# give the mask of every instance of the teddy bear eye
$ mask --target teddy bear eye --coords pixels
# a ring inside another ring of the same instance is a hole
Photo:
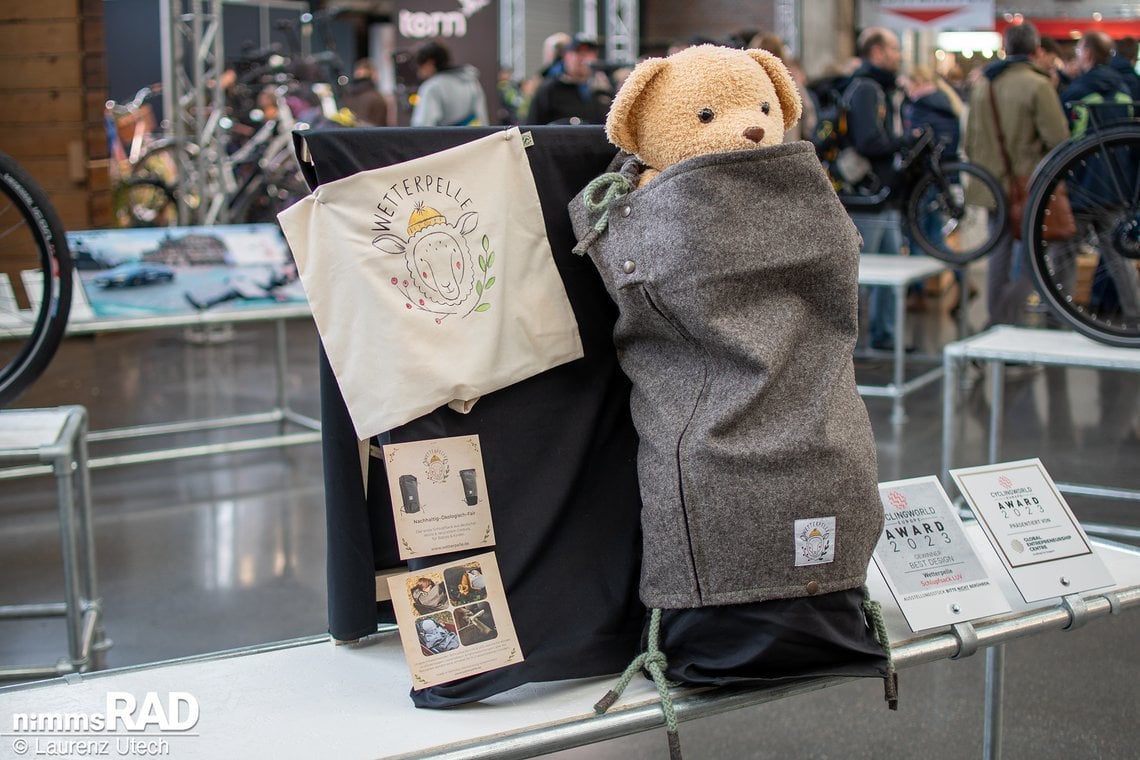
[[[697,114],[700,121],[707,124],[713,120],[715,116],[715,114],[712,109],[706,107],[701,109]]]
[[[765,101],[761,103],[761,110],[763,114],[767,115],[770,111],[770,106],[768,102]]]

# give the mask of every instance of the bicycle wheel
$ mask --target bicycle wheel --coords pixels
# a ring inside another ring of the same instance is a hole
[[[924,253],[948,263],[963,265],[990,253],[1007,233],[1007,204],[999,183],[988,171],[974,164],[963,162],[940,163],[941,175],[927,172],[917,181],[908,199],[905,211],[906,222],[910,237]]]
[[[177,147],[172,139],[164,138],[153,143],[145,149],[131,170],[131,178],[160,180],[169,184],[174,182],[177,175]]]
[[[1101,131],[1071,143],[1065,143],[1050,153],[1032,179],[1030,196],[1027,202],[1025,240],[1038,290],[1057,316],[1079,332],[1095,340],[1114,346],[1140,347],[1140,138],[1140,122]],[[1050,241],[1044,240],[1044,222],[1048,204],[1060,183],[1066,184],[1077,228],[1076,235],[1070,240]]]
[[[62,225],[43,190],[7,155],[0,153],[0,407],[7,405],[33,383],[50,361],[64,333],[71,302],[72,266]]]
[[[120,184],[116,190],[113,201],[113,208],[120,226],[141,227],[167,226],[175,224],[177,220],[177,206],[173,190],[165,181],[151,178],[131,178]]]

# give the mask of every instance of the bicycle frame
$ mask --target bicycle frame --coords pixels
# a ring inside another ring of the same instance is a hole
[[[286,98],[288,87],[280,86],[274,92],[277,109],[277,117],[266,121],[249,140],[230,156],[224,157],[219,161],[221,192],[212,198],[204,220],[206,225],[230,221],[229,214],[235,203],[248,189],[264,179],[262,171],[255,170],[240,180],[238,174],[240,168],[253,165],[262,170],[285,154],[292,155],[292,130],[296,122]]]

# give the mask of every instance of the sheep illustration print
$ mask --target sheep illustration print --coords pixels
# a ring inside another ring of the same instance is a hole
[[[444,405],[466,413],[481,396],[583,356],[577,325],[547,241],[541,208],[520,132],[515,127],[412,161],[366,171],[324,185],[278,216],[297,263],[320,337],[361,441],[407,422]]]
[[[484,235],[478,261],[483,277],[477,281],[467,236],[476,228],[478,216],[476,212],[464,212],[452,225],[440,212],[418,200],[409,219],[407,239],[388,232],[390,218],[377,213],[378,230],[385,232],[372,241],[377,250],[403,257],[407,272],[407,277],[392,276],[391,283],[406,298],[406,309],[423,311],[433,315],[438,325],[450,314],[460,314],[465,317],[475,312],[485,312],[491,308],[491,302],[482,300],[484,295],[497,280],[489,271],[495,262],[489,236]],[[387,212],[387,207],[377,206]]]

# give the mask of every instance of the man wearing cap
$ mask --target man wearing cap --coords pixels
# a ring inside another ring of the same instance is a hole
[[[547,78],[539,87],[532,99],[527,122],[533,124],[566,123],[603,124],[613,95],[608,78],[600,71],[595,72],[592,65],[598,58],[598,43],[593,38],[576,34],[567,46],[562,57],[563,70],[558,76]]]

